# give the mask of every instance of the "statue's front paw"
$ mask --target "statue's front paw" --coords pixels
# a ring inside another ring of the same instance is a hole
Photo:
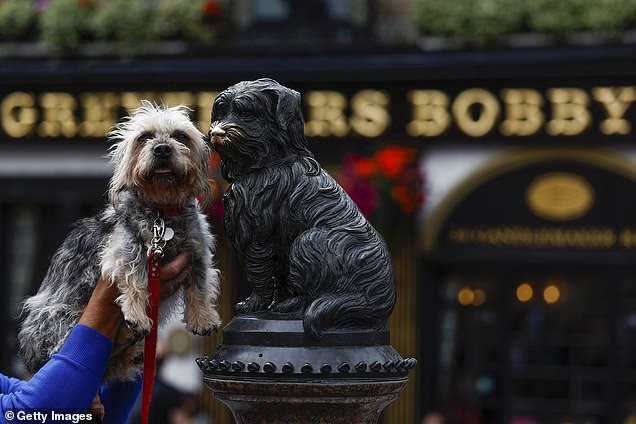
[[[271,302],[264,299],[256,294],[253,294],[243,301],[236,304],[235,306],[235,310],[237,314],[243,314],[261,311],[267,310]]]
[[[300,313],[304,312],[304,302],[303,298],[299,296],[288,298],[280,302],[274,303],[271,305],[269,309],[274,312],[285,313]]]

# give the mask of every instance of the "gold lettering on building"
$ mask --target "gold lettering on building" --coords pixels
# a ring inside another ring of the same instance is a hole
[[[4,98],[0,106],[1,119],[3,131],[10,137],[19,138],[26,137],[32,133],[37,123],[38,117],[38,113],[35,107],[36,102],[33,94],[22,92],[13,92]]]
[[[486,90],[478,88],[473,88],[461,92],[456,98],[452,105],[452,113],[458,127],[466,134],[473,137],[480,137],[485,135],[491,131],[495,125],[500,113],[500,107],[498,102],[494,95]]]
[[[584,90],[576,88],[550,88],[546,94],[552,105],[552,119],[546,123],[546,132],[551,135],[556,136],[570,136],[579,135],[587,129],[591,122],[591,115],[588,109],[590,100],[589,96]]]
[[[454,227],[448,233],[448,241],[454,245],[470,245],[492,247],[537,248],[551,248],[602,249],[610,249],[614,247],[620,242],[622,247],[636,247],[629,245],[624,241],[620,241],[616,231],[608,227],[581,227],[577,228],[563,227],[500,226],[479,226],[475,227]],[[627,233],[623,229],[621,235],[626,241],[628,237],[633,237],[634,233]]]
[[[407,125],[406,130],[409,135],[414,137],[425,136],[425,137],[438,136],[447,131],[451,123],[451,117],[448,111],[448,107],[450,103],[449,97],[443,92],[438,90],[412,90],[406,95],[413,108],[412,119]]]
[[[621,247],[628,248],[636,248],[636,230],[631,228],[622,228],[619,234],[619,243]]]
[[[140,106],[142,100],[156,101],[158,96],[155,92],[122,92],[120,98],[121,106],[126,109],[127,113],[131,113],[132,111]]]
[[[172,107],[180,105],[185,105],[189,107],[192,107],[195,101],[194,95],[190,92],[181,91],[179,92],[168,92],[162,93],[159,97],[159,102],[169,107]]]
[[[197,125],[200,131],[207,135],[211,122],[211,118],[212,106],[215,99],[219,93],[217,92],[200,92],[197,97]]]
[[[350,119],[351,126],[354,131],[359,134],[366,137],[376,137],[384,133],[390,125],[391,119],[388,109],[390,101],[389,95],[383,91],[369,89],[357,92],[351,99],[351,103],[352,115]]]
[[[617,134],[626,135],[631,132],[631,123],[624,118],[626,112],[630,106],[636,99],[636,87],[631,86],[629,87],[597,87],[592,90],[592,94],[595,100],[602,104],[607,114],[607,118],[601,121],[600,125],[601,133],[608,135]]]
[[[409,137],[435,137],[443,135],[454,127],[458,134],[473,137],[483,137],[497,130],[503,137],[531,137],[544,131],[547,136],[576,136],[592,128],[593,118],[597,119],[597,131],[608,136],[624,136],[632,133],[634,114],[630,108],[636,101],[636,86],[598,87],[586,90],[578,88],[549,88],[544,91],[526,88],[504,88],[498,93],[480,88],[469,88],[461,91],[454,99],[442,90],[415,89],[406,91],[405,105],[398,105],[396,110],[403,111],[402,106],[411,107],[402,130]],[[212,103],[218,93],[181,91],[167,92],[126,92],[90,92],[75,94],[60,92],[46,92],[37,94],[22,92],[7,93],[0,101],[1,129],[10,138],[25,138],[35,134],[44,137],[70,137],[101,138],[125,114],[138,107],[143,99],[168,105],[185,104],[193,109],[192,116],[201,132],[207,132],[210,121]],[[308,91],[303,94],[304,104],[305,132],[308,137],[346,137],[352,134],[367,138],[375,138],[401,131],[394,122],[402,122],[402,117],[394,118],[391,109],[395,100],[388,91],[366,88],[354,93],[349,97],[343,92],[332,90]],[[602,110],[601,116],[592,116],[592,111]]]
[[[43,119],[38,128],[39,135],[43,137],[73,137],[77,135],[79,126],[75,114],[75,110],[77,106],[77,101],[73,96],[67,93],[43,93],[40,98],[40,104],[43,109]]]
[[[333,136],[338,137],[343,137],[347,135],[350,129],[348,121],[345,115],[345,109],[347,106],[347,99],[343,94],[336,91],[310,91],[305,94],[305,102],[308,107],[307,114],[307,120],[305,124],[305,134],[310,137],[316,136],[323,137]]]
[[[500,93],[505,106],[505,116],[503,121],[500,126],[501,133],[506,136],[529,136],[538,133],[544,124],[545,118],[541,108],[543,104],[543,100],[541,95],[538,91],[530,89],[505,89]]]
[[[84,118],[81,123],[79,133],[83,137],[103,137],[118,121],[119,96],[114,93],[86,93],[81,96],[81,103]]]

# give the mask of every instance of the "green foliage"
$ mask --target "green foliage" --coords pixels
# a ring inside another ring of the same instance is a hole
[[[584,27],[589,30],[596,31],[601,33],[614,34],[628,28],[636,26],[636,0],[597,0],[588,4],[583,14]]]
[[[525,18],[525,0],[415,0],[415,15],[416,23],[422,33],[441,36],[448,36],[472,40],[481,41],[490,39],[514,32],[522,26]]]
[[[0,38],[5,41],[13,41],[26,38],[29,38],[30,34],[34,29],[35,22],[37,17],[33,0],[4,0],[0,5]]]
[[[89,2],[81,2],[74,0],[51,0],[47,9],[42,12],[39,20],[40,28],[40,38],[44,43],[49,45],[58,53],[77,48],[82,40],[91,32],[91,12],[95,6]]]
[[[151,26],[153,34],[156,38],[163,39],[172,39],[181,38],[194,41],[205,45],[209,44],[213,41],[215,34],[211,26],[205,22],[203,12],[203,0],[161,0],[155,11]]]
[[[135,50],[142,44],[150,39],[151,35],[148,29],[148,23],[151,16],[152,10],[145,0],[109,0],[102,3],[96,12],[93,22],[95,34],[99,39],[123,42],[130,49]]]
[[[539,32],[561,35],[583,30],[585,28],[583,18],[586,8],[591,2],[587,0],[533,0],[528,2],[529,19],[529,23],[532,30]]]
[[[594,31],[606,34],[614,34],[636,24],[636,0],[561,0],[557,1],[545,0],[528,1],[530,26],[535,31],[561,35],[567,34],[578,31]]]
[[[456,36],[460,34],[465,22],[465,18],[468,14],[468,9],[470,9],[470,2],[451,0],[416,0],[414,15],[415,21],[421,33],[428,35],[447,36]]]
[[[11,4],[11,14],[16,14],[12,10],[19,8],[31,12],[39,26],[39,39],[51,47],[57,56],[72,53],[86,40],[118,41],[124,49],[118,53],[128,56],[136,54],[150,41],[166,39],[177,39],[189,41],[196,45],[210,45],[215,39],[215,28],[221,22],[215,14],[214,20],[210,17],[208,1],[204,5],[204,0],[51,0],[43,11],[38,13],[33,0],[0,0],[0,25],[7,9],[6,15],[10,16],[7,5]],[[215,13],[220,11],[218,4],[213,2]],[[8,17],[12,23],[18,21],[14,17]],[[23,35],[17,38],[24,39]],[[0,28],[0,34],[4,28]]]
[[[423,35],[448,36],[466,40],[489,40],[511,33],[528,31],[561,36],[581,31],[592,31],[605,34],[614,34],[623,30],[636,27],[636,0],[415,0],[413,14],[415,23]]]

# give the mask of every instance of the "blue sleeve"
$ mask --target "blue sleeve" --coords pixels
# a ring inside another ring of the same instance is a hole
[[[142,375],[135,382],[119,382],[112,384],[105,384],[100,391],[100,395],[101,401],[104,407],[105,413],[104,419],[102,424],[122,424],[127,423],[132,410],[136,402],[142,387]]]
[[[7,376],[0,374],[0,394],[11,393],[19,390],[23,384],[26,384],[26,381],[19,379]]]
[[[76,409],[84,411],[90,406],[97,392],[113,347],[112,342],[106,337],[92,328],[82,325],[76,325],[58,353],[27,382],[3,382],[3,388],[8,389],[0,395],[0,424],[4,423],[6,411],[45,409]]]

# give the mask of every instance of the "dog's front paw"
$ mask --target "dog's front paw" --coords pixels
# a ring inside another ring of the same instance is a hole
[[[138,340],[142,339],[149,334],[152,328],[152,322],[146,312],[146,301],[134,296],[122,296],[118,300],[122,310],[124,321],[130,332],[135,334],[134,338]]]
[[[255,312],[267,310],[271,302],[272,301],[267,301],[258,295],[253,293],[253,294],[243,301],[236,304],[235,306],[235,310],[237,314],[242,314]]]
[[[132,328],[129,322],[124,321],[123,325],[119,329],[115,342],[115,347],[117,351],[127,350],[131,347],[136,345],[143,340],[146,335],[143,331],[140,331]]]
[[[208,336],[212,334],[213,332],[217,333],[218,331],[218,327],[206,328],[201,329],[201,328],[196,327],[194,328],[188,328],[188,331],[195,335],[202,336]]]
[[[152,323],[150,319],[147,315],[143,314],[142,316],[136,317],[132,317],[124,315],[124,322],[128,329],[129,333],[128,340],[131,344],[143,339],[145,337],[151,332],[152,327]]]
[[[203,311],[194,310],[191,308],[187,308],[185,320],[187,330],[193,334],[204,336],[210,335],[213,331],[216,332],[221,323],[221,320],[216,309],[210,309]]]
[[[126,340],[127,344],[134,344],[145,338],[150,332],[150,329],[143,328],[139,326],[131,321],[125,320],[125,324],[128,330]]]

